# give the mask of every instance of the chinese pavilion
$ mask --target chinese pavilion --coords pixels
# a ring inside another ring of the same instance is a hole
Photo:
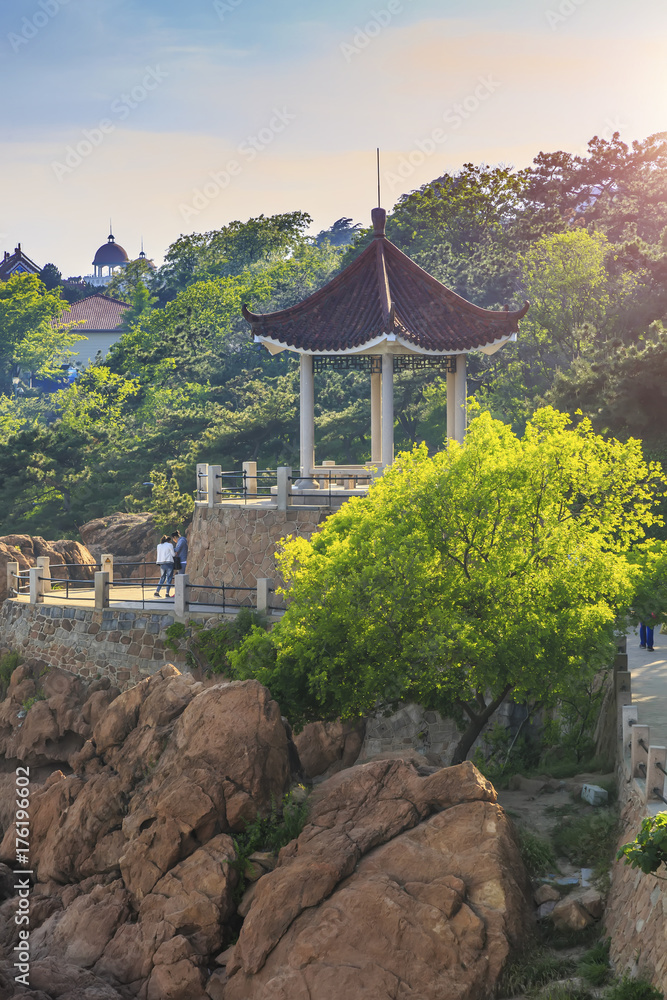
[[[368,371],[371,385],[371,461],[380,469],[392,464],[394,453],[394,420],[393,375],[403,370],[437,368],[447,375],[447,436],[462,443],[466,424],[466,355],[473,350],[491,355],[516,337],[519,321],[529,309],[526,302],[521,310],[489,310],[473,305],[436,280],[389,241],[385,234],[386,212],[380,207],[372,211],[374,237],[368,247],[333,280],[297,305],[269,314],[256,314],[243,307],[243,315],[252,328],[255,342],[263,344],[273,355],[287,349],[300,355],[300,456],[301,476],[305,481],[316,475],[314,431],[314,372],[331,368]],[[356,471],[358,467],[344,466],[319,471]]]

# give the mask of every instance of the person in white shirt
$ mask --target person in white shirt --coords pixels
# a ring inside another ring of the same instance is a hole
[[[157,554],[156,563],[161,567],[161,576],[155,592],[155,597],[160,597],[160,590],[163,584],[165,585],[165,596],[170,598],[170,589],[172,582],[174,571],[174,547],[171,541],[167,535],[163,535],[157,547]]]

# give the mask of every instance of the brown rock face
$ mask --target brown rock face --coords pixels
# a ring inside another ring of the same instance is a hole
[[[309,824],[298,839],[281,852],[279,867],[259,881],[237,944],[226,968],[230,978],[223,993],[225,1000],[251,1000],[262,997],[319,1000],[348,995],[377,1000],[413,995],[423,1000],[480,996],[490,993],[512,943],[519,941],[530,919],[526,881],[511,826],[495,800],[495,791],[469,763],[420,778],[412,767],[399,761],[379,761],[339,773],[317,791]]]
[[[113,553],[115,564],[148,563],[154,564],[156,548],[160,535],[155,525],[154,516],[149,513],[130,514],[122,513],[115,513],[105,517],[95,519],[80,527],[80,534],[85,544],[97,558],[103,553]],[[128,570],[128,578],[143,576],[144,570],[137,565]],[[173,528],[182,528],[179,524]]]
[[[7,590],[7,574],[6,569],[8,562],[18,562],[20,574],[26,572],[30,567],[35,566],[37,557],[49,556],[52,579],[63,579],[67,576],[79,580],[92,580],[95,569],[90,564],[95,562],[93,555],[84,545],[72,540],[64,540],[49,542],[38,536],[21,535],[17,534],[0,537],[0,601],[4,601],[9,596]]]
[[[301,732],[293,737],[299,756],[304,776],[310,779],[324,775],[329,776],[354,764],[358,757],[363,743],[365,726],[364,722],[354,723],[337,722],[317,722],[306,725]]]
[[[16,669],[0,713],[3,748],[32,761],[60,753],[73,733],[78,743],[61,770],[44,765],[30,793],[30,860],[35,880],[30,899],[31,990],[21,994],[36,1000],[274,1000],[328,1000],[332,997],[468,1000],[491,993],[511,945],[520,940],[529,918],[528,893],[511,826],[496,803],[495,790],[470,763],[442,770],[391,758],[341,771],[319,785],[310,800],[310,823],[277,857],[258,850],[244,866],[255,880],[239,906],[239,867],[232,835],[277,803],[289,786],[289,742],[279,709],[265,688],[253,681],[204,685],[170,665],[120,695],[101,680],[90,684],[61,670],[40,678],[28,665]],[[14,996],[12,963],[19,930],[14,919],[20,900],[13,894],[14,826],[10,821],[0,848],[0,1000]],[[40,686],[44,695],[15,726],[16,706]],[[244,916],[237,945],[229,946]]]

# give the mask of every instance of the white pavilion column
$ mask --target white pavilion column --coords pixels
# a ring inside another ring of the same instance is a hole
[[[465,354],[457,355],[457,366],[455,388],[455,437],[458,442],[463,444],[466,429],[467,415],[467,409],[466,405],[467,395],[467,358]]]
[[[383,466],[388,466],[393,463],[394,455],[394,416],[393,393],[393,355],[387,353],[382,355],[382,373],[381,377],[382,413],[381,423],[382,427],[382,441],[381,454]]]
[[[446,428],[447,440],[456,440],[456,372],[447,371],[446,378],[446,402],[447,408],[446,415],[447,423]],[[454,360],[458,367],[460,356],[454,356]]]
[[[382,463],[382,375],[379,373],[372,373],[370,377],[371,387],[371,461],[375,463]]]
[[[311,354],[301,354],[300,359],[300,462],[302,478],[310,478],[315,464],[314,445],[314,392],[313,359]]]

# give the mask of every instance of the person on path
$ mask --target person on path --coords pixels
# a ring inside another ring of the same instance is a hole
[[[648,651],[654,651],[654,623],[653,621],[649,624],[642,622],[640,624],[640,648],[645,649]],[[656,618],[656,614],[652,614],[652,619]]]
[[[161,567],[161,576],[155,592],[155,597],[160,597],[160,590],[163,584],[165,585],[165,597],[170,597],[170,589],[172,582],[174,571],[174,547],[168,535],[163,535],[157,547],[157,552],[156,563]]]
[[[175,568],[180,573],[185,573],[186,569],[188,553],[188,547],[187,538],[181,535],[179,531],[175,530],[172,534],[172,542],[175,548]]]

